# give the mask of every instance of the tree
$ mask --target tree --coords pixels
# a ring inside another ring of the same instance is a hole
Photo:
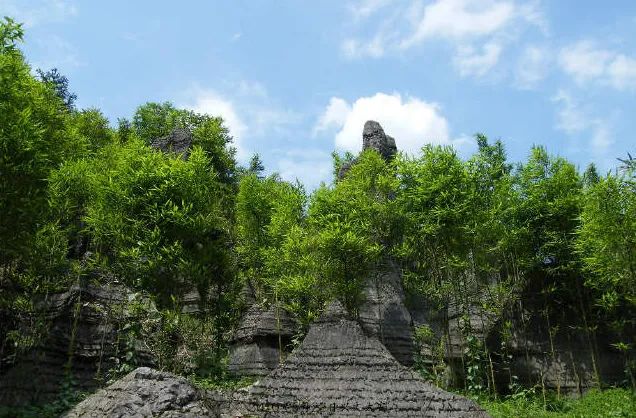
[[[278,279],[278,272],[271,264],[276,258],[273,253],[281,248],[290,230],[302,223],[304,219],[304,208],[306,201],[306,196],[302,187],[283,181],[275,174],[265,178],[261,178],[255,173],[249,173],[241,178],[236,199],[236,225],[238,240],[237,250],[244,279],[251,281],[255,284],[265,285],[271,288],[272,282]]]
[[[50,199],[56,216],[72,243],[82,236],[88,241],[88,250],[105,263],[131,286],[149,291],[156,295],[161,306],[168,306],[173,296],[178,299],[184,290],[195,287],[199,290],[204,305],[211,285],[223,287],[232,280],[232,257],[230,253],[230,220],[225,215],[225,207],[232,202],[219,179],[219,174],[210,169],[210,162],[203,150],[196,145],[187,161],[149,148],[138,140],[131,140],[124,144],[112,143],[99,150],[93,158],[68,162],[51,175]]]
[[[626,176],[607,175],[588,189],[581,214],[581,226],[577,234],[576,246],[582,258],[585,269],[589,275],[586,281],[587,285],[601,292],[601,305],[609,311],[616,309],[624,301],[636,307],[636,193],[631,189]]]
[[[192,133],[194,139],[193,144],[201,147],[209,159],[213,168],[218,174],[221,181],[228,184],[234,184],[236,171],[235,149],[231,147],[232,138],[229,133],[221,118],[203,114],[199,114],[189,110],[175,108],[170,102],[156,103],[151,102],[138,107],[132,119],[132,126],[138,138],[148,144],[154,139],[170,134],[176,128],[186,129]]]
[[[23,36],[22,26],[6,17],[0,25],[0,174],[0,241],[0,264],[5,264],[10,259],[24,258],[34,234],[47,212],[47,178],[50,172],[56,168],[67,158],[77,158],[83,155],[87,146],[86,142],[69,130],[69,113],[64,104],[50,85],[39,81],[32,76],[29,67],[17,46]]]
[[[598,173],[597,169],[594,163],[590,163],[584,172],[582,177],[583,185],[587,188],[591,187],[596,184],[600,181],[600,177]]]
[[[407,267],[407,288],[418,289],[445,302],[449,296],[448,287],[455,276],[455,272],[462,269],[468,249],[467,242],[464,238],[465,224],[472,209],[468,197],[469,190],[467,173],[463,164],[452,148],[428,145],[423,148],[420,158],[400,157],[397,162],[397,173],[401,183],[396,198],[396,205],[405,224],[404,239],[397,251]]]
[[[574,254],[574,233],[579,224],[580,204],[582,182],[574,166],[563,158],[550,156],[544,147],[533,147],[528,161],[518,169],[515,186],[521,198],[516,214],[519,224],[526,225],[524,240],[527,244],[526,249],[525,268],[531,271],[541,270],[554,277],[578,275],[577,258]]]
[[[95,152],[113,141],[115,137],[115,132],[109,127],[109,122],[98,109],[93,108],[73,112],[69,118],[69,126],[75,136],[82,139],[88,146],[91,152]]]
[[[398,238],[400,221],[392,201],[397,188],[397,181],[394,170],[375,150],[367,150],[362,153],[350,168],[346,176],[332,187],[322,186],[312,195],[307,218],[308,237],[314,250],[312,255],[315,259],[317,270],[312,273],[321,288],[326,289],[326,298],[339,298],[351,312],[355,312],[362,301],[362,291],[370,272],[375,268],[379,268]]]
[[[262,173],[264,172],[265,168],[261,159],[259,155],[255,154],[251,157],[250,161],[248,171],[256,175],[260,178],[262,177]]]
[[[69,90],[69,82],[66,76],[62,75],[57,68],[54,68],[44,73],[41,69],[37,69],[36,71],[40,80],[44,83],[49,84],[55,91],[57,95],[62,101],[69,111],[75,110],[74,104],[77,98],[77,95]]]

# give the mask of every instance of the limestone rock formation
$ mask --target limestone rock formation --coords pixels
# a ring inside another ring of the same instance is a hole
[[[379,123],[375,121],[370,120],[365,123],[363,130],[363,151],[369,149],[374,149],[387,161],[393,158],[397,151],[395,139],[388,135],[387,136]],[[342,165],[337,173],[338,180],[342,179],[355,163],[355,159]]]
[[[151,140],[151,147],[158,149],[164,152],[170,152],[182,155],[185,160],[188,157],[192,146],[193,137],[190,131],[186,129],[176,128],[168,135]]]
[[[412,366],[414,362],[414,344],[411,314],[405,305],[405,300],[400,267],[393,261],[389,261],[369,278],[364,289],[364,302],[359,309],[359,320],[365,332],[378,338],[400,363],[406,366]]]
[[[363,150],[374,149],[379,152],[381,156],[387,160],[391,159],[397,152],[397,149],[395,139],[390,136],[385,134],[384,130],[378,122],[370,120],[365,123],[363,130]]]
[[[303,342],[288,358],[285,363],[269,375],[245,390],[236,392],[227,416],[241,416],[250,415],[276,417],[316,417],[320,416],[347,417],[351,416],[372,417],[402,416],[417,417],[487,417],[486,413],[471,400],[444,391],[424,381],[416,373],[401,365],[376,338],[365,335],[357,321],[348,318],[342,306],[337,302],[332,304],[319,320],[312,326]]]
[[[195,388],[184,378],[173,375],[169,373],[143,367],[135,370],[108,387],[100,390],[83,401],[73,408],[65,417],[70,418],[115,417],[121,418],[144,417],[188,417],[193,418],[218,416],[211,412],[203,402],[201,392]]]
[[[431,336],[427,341],[421,341],[419,353],[423,362],[430,365],[437,364],[442,360],[448,365],[452,373],[448,377],[448,384],[459,386],[463,385],[463,372],[464,366],[462,358],[468,348],[467,336],[469,335],[481,342],[485,341],[488,335],[492,332],[493,326],[497,318],[479,306],[471,305],[467,306],[461,303],[453,302],[441,307],[421,295],[411,295],[409,308],[413,321],[414,328],[427,327]],[[480,295],[479,290],[470,288],[467,292],[473,292],[472,295]],[[442,353],[440,353],[440,342],[442,346]],[[481,298],[476,297],[472,300],[480,300]],[[485,294],[483,300],[487,299]]]
[[[516,376],[517,382],[527,387],[538,386],[574,395],[579,394],[599,385],[598,379],[605,384],[618,384],[624,377],[624,359],[619,351],[610,345],[613,340],[609,329],[599,329],[588,334],[584,326],[584,320],[574,303],[559,305],[558,309],[546,309],[546,297],[540,290],[546,286],[531,282],[522,294],[520,300],[508,309],[496,324],[488,339],[489,348],[494,352],[501,352],[501,347],[505,347],[504,355],[497,359],[497,385],[500,390],[506,388],[510,381],[510,376]],[[502,324],[507,326],[506,339],[502,339]]]
[[[120,332],[123,325],[129,320],[126,306],[133,294],[121,284],[95,285],[88,282],[72,286],[67,292],[51,295],[41,303],[37,310],[37,317],[46,322],[47,332],[42,342],[29,352],[14,359],[0,379],[0,405],[36,404],[56,398],[69,372],[78,390],[93,390],[99,386],[107,371],[126,355],[125,345],[134,346],[137,364],[146,365],[154,364],[151,355],[139,341],[128,341]]]
[[[267,374],[279,365],[285,354],[285,349],[289,344],[295,332],[296,325],[284,309],[278,309],[274,306],[265,309],[257,304],[252,304],[242,318],[231,342],[228,368],[233,374],[241,376],[262,376]]]

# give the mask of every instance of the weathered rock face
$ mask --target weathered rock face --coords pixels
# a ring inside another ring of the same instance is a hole
[[[0,404],[7,405],[29,404],[49,401],[57,396],[69,373],[79,390],[93,390],[98,387],[107,372],[133,348],[137,364],[153,364],[153,358],[139,341],[129,341],[119,332],[127,321],[126,305],[133,294],[120,284],[103,285],[99,286],[85,283],[71,287],[67,292],[51,295],[40,304],[38,317],[47,322],[48,332],[42,343],[29,352],[15,359],[0,378]]]
[[[459,360],[461,363],[461,358],[467,347],[466,335],[469,335],[483,342],[497,319],[480,307],[472,305],[466,306],[460,303],[453,303],[440,307],[423,297],[414,297],[409,306],[409,310],[412,316],[414,328],[424,326],[429,328],[432,334],[432,341],[425,341],[420,349],[425,362],[434,363],[439,353],[434,352],[439,349],[438,342],[444,338],[443,351],[443,359],[449,362]]]
[[[497,317],[476,304],[480,300],[488,301],[487,289],[470,288],[466,290],[471,296],[468,300],[474,304],[466,306],[458,302],[440,308],[429,303],[423,297],[408,304],[415,327],[428,326],[433,336],[430,344],[425,343],[421,349],[422,358],[431,365],[438,364],[442,360],[448,365],[447,372],[448,384],[462,386],[464,382],[465,355],[469,347],[468,336],[486,345],[492,364],[496,390],[504,394],[513,383],[528,387],[538,386],[563,393],[576,394],[598,385],[598,380],[608,384],[618,383],[624,374],[623,368],[624,360],[619,352],[612,348],[609,334],[600,328],[594,333],[587,334],[577,301],[552,301],[542,292],[547,286],[540,277],[529,278],[525,289],[515,298],[516,302]]]
[[[367,121],[364,126],[363,133],[363,150],[374,149],[379,152],[382,157],[388,160],[392,158],[397,153],[397,149],[395,139],[388,135],[387,136],[379,123],[375,121]]]
[[[232,339],[231,343],[228,367],[233,374],[240,376],[264,376],[278,366],[286,353],[286,348],[290,343],[296,328],[295,324],[285,311],[272,306],[268,309],[264,309],[255,303],[245,313]]]
[[[363,133],[363,151],[369,149],[374,149],[387,161],[393,158],[397,151],[395,139],[388,135],[387,136],[379,123],[375,121],[367,121],[364,126]],[[355,158],[353,161],[347,162],[341,166],[337,174],[338,180],[341,180],[355,163]]]
[[[506,390],[513,376],[518,383],[528,387],[539,386],[569,394],[579,394],[599,385],[599,380],[605,384],[618,384],[624,377],[624,359],[621,353],[611,346],[611,335],[607,329],[599,329],[594,332],[587,332],[582,314],[578,310],[575,303],[560,304],[557,309],[545,309],[550,302],[541,291],[541,285],[533,289],[532,282],[530,287],[524,292],[520,300],[505,313],[489,337],[488,344],[493,352],[501,352],[501,358],[496,359],[497,385],[500,390]],[[502,334],[504,323],[507,329]]]
[[[204,405],[201,392],[195,388],[184,378],[173,375],[169,373],[143,367],[135,370],[108,387],[100,390],[83,401],[70,411],[66,416],[67,418],[110,417],[126,418],[139,417],[189,417],[193,418],[219,416]]]
[[[193,140],[193,136],[189,130],[177,128],[172,131],[169,135],[151,140],[151,147],[158,149],[164,152],[170,152],[182,155],[185,160],[189,155]]]
[[[383,267],[369,278],[364,290],[365,301],[359,309],[359,320],[362,327],[368,334],[376,336],[399,362],[406,366],[411,366],[414,362],[414,350],[413,331],[411,315],[404,303],[405,299],[400,268],[395,262],[387,261]]]
[[[367,336],[356,321],[348,318],[341,305],[335,302],[311,328],[303,342],[288,358],[284,364],[269,375],[245,390],[236,393],[227,413],[231,416],[249,415],[279,417],[357,416],[368,417],[404,416],[439,417],[487,417],[486,413],[470,400],[441,390],[424,381],[415,373],[400,364],[376,338]]]

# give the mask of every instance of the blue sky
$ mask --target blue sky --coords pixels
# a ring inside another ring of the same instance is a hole
[[[552,153],[564,156],[583,167],[593,160],[604,171],[615,166],[616,159],[636,150],[636,1],[559,0],[555,1],[474,0],[380,0],[278,1],[250,0],[173,2],[161,1],[0,0],[0,15],[9,15],[26,24],[25,50],[32,67],[57,68],[69,78],[80,107],[99,107],[113,124],[118,117],[130,117],[137,106],[147,101],[171,101],[177,105],[224,117],[235,139],[241,162],[258,151],[269,171],[277,171],[288,180],[298,178],[310,188],[331,179],[331,150],[359,150],[363,123],[367,119],[377,119],[396,140],[398,148],[413,153],[426,143],[453,144],[466,157],[475,147],[472,135],[477,132],[504,141],[512,161],[524,160],[532,144],[545,144]]]

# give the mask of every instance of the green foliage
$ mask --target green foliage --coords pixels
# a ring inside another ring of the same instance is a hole
[[[322,308],[326,301],[338,297],[352,312],[360,305],[362,285],[371,270],[382,263],[382,253],[388,253],[399,225],[398,219],[390,201],[397,185],[392,169],[376,152],[370,151],[360,156],[345,178],[332,187],[323,186],[313,193],[305,216],[305,195],[299,187],[280,181],[276,176],[260,179],[254,174],[245,175],[241,181],[237,198],[237,218],[239,242],[238,251],[243,273],[248,278],[261,283],[271,301],[281,302],[304,323],[308,324]]]
[[[24,258],[39,223],[47,211],[46,180],[50,172],[57,167],[66,159],[81,156],[87,144],[69,131],[69,118],[68,111],[51,86],[35,79],[30,72],[30,68],[16,44],[22,40],[23,32],[21,26],[7,18],[0,25],[0,174],[0,214],[0,263],[5,264],[11,259]]]
[[[351,152],[347,151],[342,157],[336,152],[332,152],[333,164],[333,178],[338,179],[342,168],[346,165],[352,165],[355,160],[355,156]]]
[[[484,135],[476,134],[477,152],[464,162],[451,147],[426,145],[417,156],[399,155],[388,163],[372,149],[358,156],[334,154],[334,182],[307,195],[301,185],[286,182],[276,175],[265,176],[263,163],[256,154],[245,168],[237,168],[230,135],[221,118],[176,108],[171,103],[146,103],[137,109],[131,120],[120,119],[115,130],[98,109],[75,110],[67,79],[55,70],[34,77],[18,46],[24,36],[22,27],[7,17],[0,25],[0,274],[0,310],[10,318],[0,325],[4,359],[40,344],[46,322],[32,314],[39,296],[59,290],[97,270],[113,273],[135,291],[151,297],[145,303],[134,297],[126,308],[135,315],[121,329],[116,369],[103,371],[108,381],[138,366],[135,343],[142,338],[163,369],[190,376],[202,388],[234,387],[244,383],[229,378],[225,369],[227,334],[240,312],[236,291],[247,282],[256,289],[258,299],[289,310],[306,328],[331,299],[340,299],[353,314],[363,301],[363,287],[372,274],[394,262],[402,266],[404,286],[413,299],[423,298],[444,313],[450,305],[458,311],[458,328],[463,335],[462,363],[464,390],[484,396],[494,389],[492,361],[486,342],[474,337],[471,308],[498,319],[531,283],[545,300],[541,313],[552,340],[559,329],[549,322],[554,313],[579,316],[593,353],[592,335],[602,325],[618,335],[612,346],[623,354],[633,382],[633,314],[636,304],[636,167],[630,154],[616,174],[601,176],[592,164],[582,174],[566,159],[549,155],[544,147],[533,147],[527,161],[513,168],[500,141],[491,144]],[[521,389],[513,375],[509,383],[515,394],[504,401],[483,400],[495,416],[617,416],[633,414],[626,391],[592,392],[580,401],[536,397],[532,389]],[[428,359],[418,358],[417,369],[438,384],[446,385],[450,319],[443,318],[445,329],[417,328],[416,343],[432,353]],[[189,130],[194,140],[188,158],[151,149],[152,141],[179,129]],[[184,314],[181,296],[195,288],[202,297],[197,314]],[[502,325],[500,358],[507,359],[511,322]],[[70,405],[68,393],[51,411]]]
[[[617,308],[622,300],[636,307],[636,195],[628,177],[609,175],[589,187],[586,194],[581,215],[581,227],[578,231],[576,244],[586,270],[589,274],[585,284],[600,291],[602,295],[600,302],[603,308],[611,311]]]
[[[261,177],[265,169],[263,163],[258,154],[254,154],[250,160],[248,171],[249,172]]]
[[[85,238],[89,243],[89,248],[106,262],[131,285],[155,293],[164,306],[169,303],[171,295],[179,295],[185,286],[194,285],[202,295],[206,295],[214,279],[221,282],[230,280],[231,257],[226,250],[230,227],[222,209],[228,200],[210,161],[200,147],[195,147],[187,161],[152,150],[138,141],[132,140],[123,145],[113,143],[103,148],[94,158],[67,163],[51,176],[51,202],[53,209],[68,233],[70,242]]]
[[[255,379],[248,377],[242,377],[240,378],[229,375],[222,375],[224,376],[209,378],[202,378],[195,376],[190,377],[190,381],[195,387],[206,390],[237,390],[246,387],[255,383]]]
[[[396,207],[404,221],[405,229],[402,243],[397,249],[397,254],[404,259],[409,267],[407,274],[407,287],[437,297],[440,301],[446,299],[449,289],[444,290],[444,284],[451,284],[456,272],[464,266],[462,259],[467,250],[467,241],[463,239],[465,222],[472,210],[469,199],[468,175],[462,162],[451,148],[428,145],[422,149],[422,155],[418,158],[400,157],[397,162],[397,174],[400,180],[400,185],[396,199]],[[432,286],[436,291],[431,294]]]
[[[323,186],[314,192],[308,209],[307,226],[312,255],[316,261],[313,274],[321,288],[326,289],[327,298],[339,298],[349,310],[355,312],[361,301],[361,292],[364,281],[373,268],[382,264],[384,255],[388,254],[395,239],[399,223],[399,217],[393,207],[392,200],[397,184],[393,170],[375,150],[362,153],[345,177],[331,188]]]
[[[0,191],[0,315],[0,356],[3,362],[42,344],[47,322],[37,312],[38,301],[50,292],[62,292],[79,279],[101,280],[113,274],[131,288],[149,296],[149,305],[134,300],[125,308],[136,311],[132,321],[121,325],[115,369],[99,371],[105,382],[137,367],[137,343],[141,339],[156,356],[160,368],[201,377],[222,376],[226,332],[236,316],[234,300],[237,289],[233,243],[236,164],[229,134],[220,118],[178,109],[169,104],[140,106],[131,123],[122,118],[116,131],[98,109],[74,110],[74,95],[68,91],[68,80],[57,71],[39,72],[40,79],[34,78],[17,44],[23,37],[22,27],[8,18],[0,24]],[[187,159],[149,148],[150,141],[177,128],[187,128],[195,141]],[[10,414],[58,415],[71,397],[64,395],[55,404],[14,412]],[[181,295],[197,290],[200,304],[195,314],[182,314]],[[286,227],[277,220],[271,224],[272,231]],[[104,277],[90,272],[105,271]],[[275,203],[285,212],[286,205]]]
[[[237,167],[234,158],[235,150],[230,147],[232,139],[221,118],[198,113],[188,110],[175,108],[171,103],[147,103],[139,107],[133,117],[132,126],[137,136],[148,145],[154,139],[170,134],[176,128],[188,129],[192,134],[194,139],[194,145],[200,146],[210,161],[220,180],[225,183],[232,183]]]
[[[114,141],[115,135],[109,125],[109,122],[98,109],[84,109],[80,111],[74,112],[70,115],[70,125],[74,135],[82,139],[89,147],[91,151],[96,152],[107,145]]]
[[[22,25],[17,23],[12,19],[6,16],[0,24],[0,53],[4,55],[18,52],[17,43],[23,41],[24,33]]]
[[[70,110],[75,110],[74,103],[77,98],[76,94],[69,91],[69,82],[66,76],[62,75],[55,67],[49,71],[45,72],[40,69],[36,71],[41,81],[51,86],[55,91],[57,95],[63,102],[66,107]]]
[[[254,172],[241,177],[236,203],[237,232],[239,243],[237,251],[246,278],[253,280],[275,280],[277,272],[273,271],[267,262],[276,257],[272,252],[281,247],[289,232],[293,227],[299,225],[303,220],[306,197],[302,187],[282,181],[275,175],[265,178],[261,178]]]
[[[545,398],[537,394],[527,394],[523,396],[513,396],[504,400],[500,400],[484,398],[479,399],[479,403],[495,418],[582,418],[593,417],[606,418],[631,417],[636,416],[636,400],[633,393],[624,389],[609,389],[604,391],[592,390],[579,399],[557,398],[554,394],[550,394]]]
[[[516,180],[516,186],[521,199],[518,206],[516,216],[521,229],[522,239],[526,244],[524,258],[525,267],[530,270],[543,269],[553,276],[560,276],[576,274],[576,260],[573,249],[574,233],[577,227],[580,210],[581,182],[575,167],[564,159],[549,156],[544,147],[533,147],[528,162],[520,167]]]

